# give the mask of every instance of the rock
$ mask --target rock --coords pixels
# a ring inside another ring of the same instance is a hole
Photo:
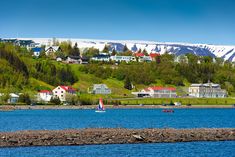
[[[145,138],[139,135],[133,135],[134,138],[138,141],[143,141],[144,139]]]

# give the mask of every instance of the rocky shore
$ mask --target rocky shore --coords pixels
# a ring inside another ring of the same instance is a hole
[[[229,129],[166,129],[139,129],[141,130],[133,129],[107,129],[94,129],[69,130],[49,131],[50,130],[40,131],[28,131],[6,132],[0,132],[0,147],[8,147],[31,146],[48,146],[71,145],[79,145],[102,144],[109,144],[142,143],[149,143],[172,142],[180,142],[203,141],[220,141],[235,140],[235,128]]]

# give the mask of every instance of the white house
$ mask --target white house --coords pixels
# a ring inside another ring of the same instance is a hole
[[[112,56],[109,58],[113,61],[118,62],[122,62],[123,61],[128,63],[129,62],[137,60],[134,58],[136,57],[130,56],[120,56],[114,55],[116,56]]]
[[[110,61],[110,55],[102,54],[98,54],[100,55],[96,55],[91,58],[91,60],[98,61],[103,61],[107,62]]]
[[[227,93],[226,90],[221,89],[220,85],[218,84],[210,83],[207,83],[203,84],[191,84],[191,86],[189,88],[189,96],[203,98],[203,97],[206,98],[222,98],[227,97]]]
[[[132,94],[136,95],[138,97],[146,97],[161,98],[168,98],[177,97],[176,90],[176,88],[170,87],[160,87],[157,86],[153,87],[149,87],[140,91],[141,92],[132,92]]]
[[[76,93],[76,89],[75,89],[70,86],[60,86],[56,87],[56,88],[52,90],[53,94],[54,97],[58,97],[60,100],[61,101],[66,101],[66,96],[67,92],[69,94],[75,94]]]
[[[45,54],[48,55],[56,52],[60,50],[60,47],[58,46],[46,46],[45,49]]]
[[[39,90],[38,97],[38,101],[42,101],[49,102],[51,100],[52,96],[52,92],[48,90],[41,90],[40,92]]]
[[[106,84],[94,84],[92,90],[88,92],[90,93],[97,94],[111,94],[111,89],[108,88]]]

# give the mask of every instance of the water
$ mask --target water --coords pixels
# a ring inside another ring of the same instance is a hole
[[[175,113],[163,113],[161,109],[108,109],[106,113],[97,113],[92,110],[18,110],[10,112],[0,112],[0,131],[32,130],[51,130],[66,129],[89,128],[134,128],[235,128],[235,109],[175,109]]]
[[[59,157],[63,156],[70,157],[118,157],[116,156],[125,157],[196,157],[194,156],[201,157],[235,157],[235,141],[227,141],[225,142],[201,142],[179,143],[167,143],[145,144],[127,144],[101,145],[79,146],[62,146],[40,147],[30,147],[10,148],[6,148],[0,149],[0,156],[3,157]]]
[[[159,109],[108,109],[106,113],[95,113],[94,110],[18,110],[10,112],[0,112],[0,131],[33,130],[38,130],[51,129],[55,130],[59,129],[80,128],[103,128],[107,127],[112,128],[120,127],[125,128],[201,128],[235,128],[235,109],[175,109],[175,113],[164,113]],[[59,157],[63,156],[70,157],[90,156],[95,157],[102,156],[115,157],[113,156],[131,157],[129,156],[138,157],[157,157],[155,156],[168,157],[174,156],[185,157],[197,156],[205,157],[209,156],[218,157],[235,157],[235,141],[225,141],[223,142],[201,142],[179,143],[167,143],[145,144],[130,144],[100,145],[70,146],[30,147],[8,148],[0,148],[0,157],[17,157],[21,156],[28,157]]]

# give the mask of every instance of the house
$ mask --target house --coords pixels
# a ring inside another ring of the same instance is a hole
[[[60,86],[56,87],[56,88],[52,90],[53,96],[53,97],[57,97],[61,100],[59,101],[66,101],[66,94],[74,94],[76,93],[76,89],[75,89],[70,86]]]
[[[136,95],[138,97],[145,97],[160,98],[172,98],[177,97],[176,90],[176,88],[170,87],[163,87],[156,86],[152,87],[149,87],[144,89],[139,92],[132,92],[132,94]]]
[[[191,84],[191,86],[189,88],[189,96],[201,98],[222,98],[227,97],[227,93],[226,90],[221,89],[220,85],[218,84],[211,83],[209,82],[210,83],[200,84]]]
[[[112,56],[109,58],[113,61],[118,62],[128,62],[126,63],[133,61],[135,61],[135,57],[131,56],[120,56],[114,55],[116,56]]]
[[[45,50],[46,55],[49,55],[54,53],[58,51],[61,51],[61,48],[58,46],[47,46],[46,45]]]
[[[79,62],[81,58],[80,56],[71,56],[71,55],[67,57],[66,62],[68,63],[79,64]]]
[[[185,55],[178,55],[180,56],[176,56],[174,59],[174,62],[179,63],[183,62],[184,63],[188,63],[188,57]]]
[[[9,95],[9,99],[7,101],[8,103],[13,104],[17,103],[19,99],[19,95],[18,95],[14,93],[10,93]]]
[[[38,47],[33,48],[31,49],[33,52],[33,56],[38,57],[39,57],[40,53],[41,55],[42,48]]]
[[[94,84],[92,90],[88,93],[99,94],[111,94],[111,89],[108,88],[106,84]]]
[[[161,56],[160,55],[159,53],[152,53],[152,52],[148,55],[150,56],[152,61],[155,61],[157,56]]]
[[[52,96],[52,92],[48,90],[43,90],[39,91],[38,95],[37,98],[38,96],[38,101],[50,102],[49,101],[51,100]]]
[[[91,58],[91,60],[96,61],[102,61],[109,62],[110,60],[110,55],[106,54],[98,54],[100,55],[96,55]]]

